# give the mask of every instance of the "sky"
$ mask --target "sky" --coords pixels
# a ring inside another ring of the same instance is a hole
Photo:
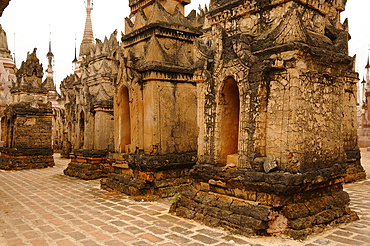
[[[82,40],[86,16],[85,5],[85,0],[11,0],[9,5],[5,10],[2,17],[0,18],[0,22],[8,37],[8,46],[16,60],[17,67],[25,60],[28,52],[32,52],[34,48],[37,48],[37,55],[46,70],[47,64],[47,60],[46,56],[49,46],[50,39],[54,56],[54,79],[58,88],[61,81],[72,72],[72,60],[74,59],[75,39],[77,44],[77,53]],[[350,56],[357,55],[357,60],[356,69],[360,74],[359,76],[362,80],[365,65],[366,65],[370,40],[370,0],[348,0],[347,3],[346,11],[342,13],[342,20],[349,18],[349,24],[350,34],[352,38],[349,44],[349,52]],[[109,36],[117,28],[119,40],[124,29],[124,20],[129,14],[128,0],[93,0],[94,8],[92,14],[92,21],[94,34],[95,38],[103,40],[105,36]],[[185,10],[186,14],[200,5],[204,6],[210,0],[192,0],[191,4],[187,5]]]

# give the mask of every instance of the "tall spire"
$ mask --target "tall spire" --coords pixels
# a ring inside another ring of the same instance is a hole
[[[54,56],[51,50],[51,37],[49,40],[49,50],[47,54],[48,62],[48,66],[51,66],[52,68],[52,60]]]
[[[13,55],[13,61],[16,66],[16,35],[14,32],[14,40]]]
[[[53,60],[54,56],[51,49],[51,34],[50,32],[49,45],[49,50],[46,56],[47,56],[48,60],[48,67],[46,71],[47,72],[47,76],[44,82],[44,86],[49,90],[47,91],[56,91],[56,88],[54,82],[54,77],[53,64]]]
[[[365,66],[366,74],[366,81],[369,85],[370,81],[370,55],[369,50],[370,52],[370,48],[369,46],[368,52],[367,65]]]
[[[89,47],[93,42],[94,44],[94,39],[92,25],[91,16],[91,12],[93,8],[93,5],[92,0],[86,0],[86,14],[87,12],[86,19],[84,33],[82,42],[80,48],[80,56],[88,55],[89,53]]]

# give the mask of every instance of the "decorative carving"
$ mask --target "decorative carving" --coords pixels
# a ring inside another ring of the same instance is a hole
[[[32,53],[27,53],[27,60],[22,62],[21,66],[17,72],[16,71],[17,80],[12,87],[12,94],[18,91],[39,92],[43,93],[47,93],[47,89],[43,86],[42,82],[42,78],[44,74],[42,64],[40,64],[39,60],[36,55],[37,48],[35,48]]]
[[[356,82],[353,73],[353,58],[347,56],[348,28],[339,22],[339,17],[344,1],[328,0],[266,1],[212,0],[207,18],[210,24],[196,44],[195,80],[198,86],[198,125],[200,129],[198,144],[198,161],[191,173],[192,183],[182,195],[187,203],[175,210],[178,215],[199,220],[217,226],[221,224],[238,229],[240,233],[257,234],[286,234],[297,239],[305,238],[311,231],[330,223],[356,220],[358,215],[348,210],[348,197],[341,187],[342,180],[354,170],[359,172],[355,177],[365,177],[363,169],[359,168],[359,159],[353,120],[355,100],[347,95]],[[338,214],[322,205],[334,198]],[[312,204],[309,209],[315,213],[303,213],[299,208]],[[250,209],[264,210],[263,215],[254,211],[247,215],[243,212]],[[218,214],[218,209],[227,207],[225,203],[234,205]],[[302,212],[293,216],[289,212],[298,210]],[[324,218],[321,214],[331,214]],[[230,121],[239,123],[233,126]]]

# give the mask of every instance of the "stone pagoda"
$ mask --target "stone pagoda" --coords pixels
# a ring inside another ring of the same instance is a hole
[[[190,0],[171,0],[163,1],[129,0],[131,10],[130,17],[126,18],[125,33],[122,37],[122,46],[124,50],[124,56],[120,63],[120,72],[116,85],[114,103],[114,117],[115,121],[114,136],[114,153],[109,154],[114,169],[102,183],[103,189],[113,189],[132,195],[157,195],[166,196],[173,192],[176,187],[180,187],[189,181],[188,174],[191,167],[195,164],[196,156],[198,128],[197,127],[196,84],[192,81],[194,60],[193,56],[194,40],[201,34],[197,28],[197,17],[194,11],[188,17],[184,17],[184,7]]]
[[[114,140],[113,136],[114,130],[113,106],[114,86],[118,72],[118,57],[120,57],[121,49],[117,40],[117,31],[114,31],[109,38],[105,37],[103,41],[96,39],[94,42],[91,18],[92,2],[88,0],[86,8],[86,21],[83,38],[80,48],[79,58],[74,60],[76,64],[74,74],[66,78],[61,85],[61,91],[62,97],[60,101],[64,104],[66,116],[64,124],[65,137],[64,141],[67,149],[62,152],[63,156],[69,155],[72,159],[64,173],[67,175],[77,177],[84,179],[95,179],[107,176],[108,156],[108,150],[114,150],[113,146]]]
[[[198,93],[198,123],[199,129],[198,162],[191,172],[192,184],[182,194],[179,206],[174,208],[177,215],[197,220],[212,226],[220,226],[247,235],[266,235],[285,234],[299,240],[314,232],[320,232],[328,225],[333,225],[358,219],[357,215],[349,209],[349,196],[343,189],[343,181],[364,179],[365,173],[361,167],[356,128],[356,103],[358,74],[354,70],[354,58],[348,56],[348,22],[340,23],[340,14],[345,8],[345,0],[289,0],[285,1],[233,0],[211,0],[202,38],[197,41],[197,69],[194,79],[197,83]]]
[[[0,159],[0,169],[11,170],[53,167],[54,165],[52,143],[52,113],[51,104],[48,100],[48,89],[42,84],[43,69],[36,55],[36,48],[32,53],[27,55],[27,60],[23,62],[16,74],[17,78],[11,89],[11,102],[4,112],[5,128],[5,140],[4,147],[0,149],[1,154]]]
[[[51,45],[51,40],[49,40],[49,49],[46,55],[48,61],[48,65],[46,71],[46,77],[42,85],[47,89],[48,93],[48,100],[51,102],[53,114],[52,127],[52,145],[55,152],[59,152],[62,148],[63,130],[63,124],[64,108],[62,108],[58,101],[60,96],[56,89],[54,79],[53,62],[54,56],[52,52]]]

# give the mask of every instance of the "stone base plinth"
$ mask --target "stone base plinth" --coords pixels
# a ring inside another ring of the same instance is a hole
[[[68,167],[64,170],[64,174],[70,176],[75,177],[86,180],[90,180],[102,178],[107,176],[109,167],[110,167],[110,163],[107,157],[108,153],[107,151],[93,150],[75,150],[73,155],[71,155],[71,161],[68,165]]]
[[[20,149],[0,148],[0,169],[7,170],[14,170],[35,169],[39,169],[43,168],[52,167],[55,165],[53,157],[53,149]]]
[[[112,160],[113,172],[109,173],[107,178],[101,180],[101,187],[102,189],[119,191],[128,195],[135,196],[152,195],[156,196],[167,197],[176,192],[180,191],[184,187],[189,184],[189,170],[195,165],[196,159],[196,153],[185,153],[183,154],[175,154],[156,156],[128,155],[116,154],[111,154]]]
[[[363,135],[360,133],[358,137],[358,144],[360,148],[365,148],[370,147],[370,135]]]
[[[349,196],[342,188],[344,169],[341,165],[335,165],[331,168],[323,169],[319,171],[302,174],[293,174],[281,172],[266,173],[235,169],[224,169],[208,165],[198,165],[191,171],[192,185],[183,191],[179,203],[174,203],[171,209],[178,216],[196,220],[210,226],[221,227],[239,234],[250,235],[273,235],[284,234],[296,239],[303,239],[313,233],[321,232],[329,225],[334,225],[353,221],[358,219],[357,214],[349,209]]]
[[[347,183],[355,182],[363,180],[367,179],[366,178],[366,173],[362,165],[361,164],[361,155],[360,150],[357,150],[353,151],[346,151],[346,157],[347,155],[346,164],[346,173],[344,177],[344,181]]]

